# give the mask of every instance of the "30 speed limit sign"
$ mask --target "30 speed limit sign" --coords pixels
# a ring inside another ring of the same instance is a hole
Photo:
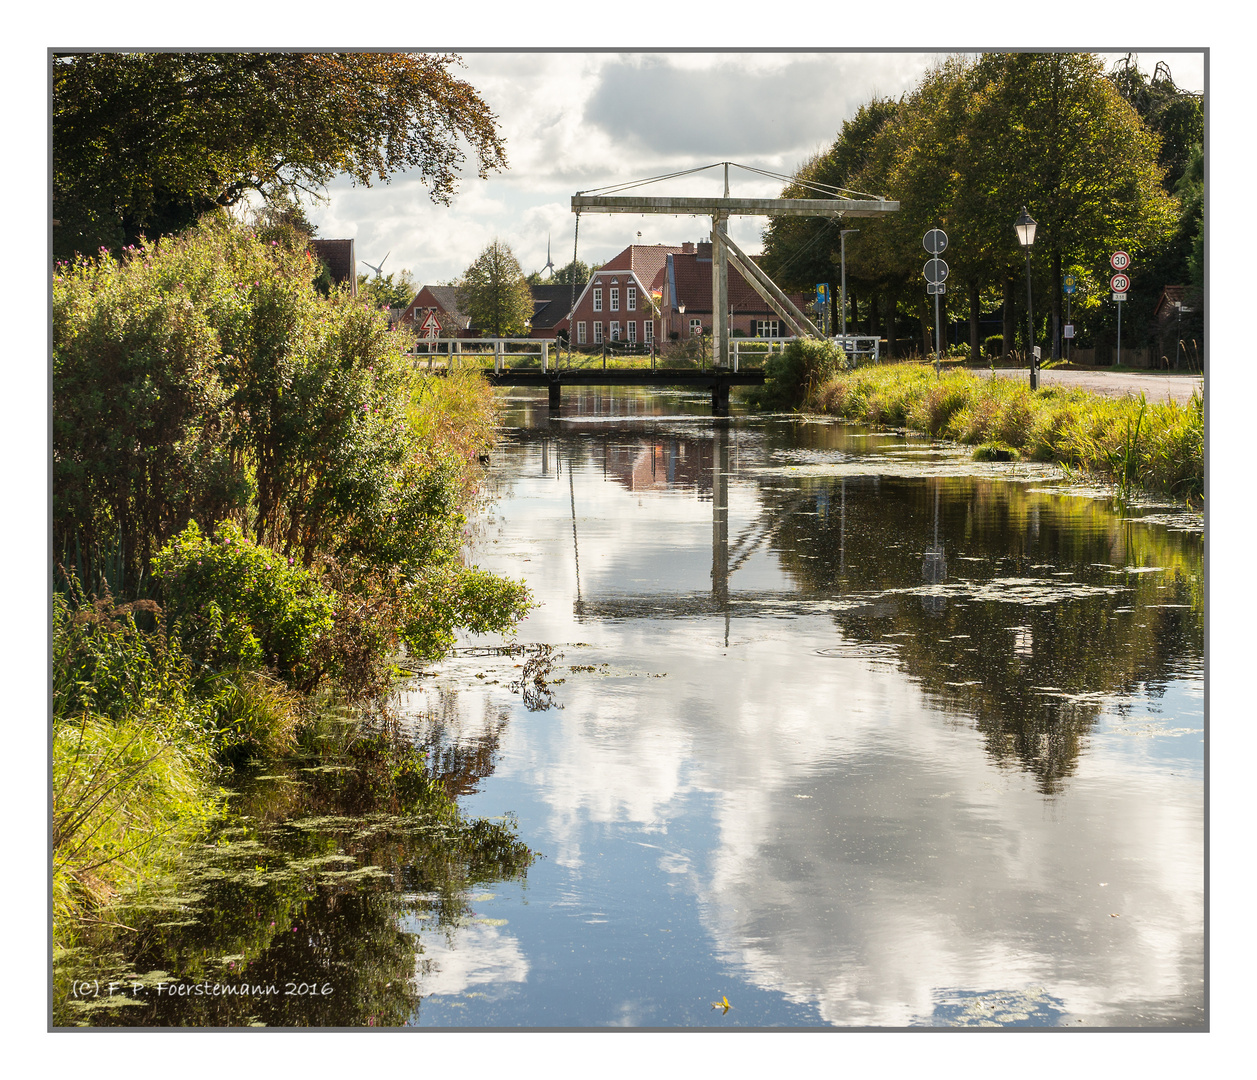
[[[1116,251],[1111,255],[1110,262],[1112,268],[1116,271],[1122,271],[1128,268],[1130,264],[1130,256],[1124,251]]]
[[[1130,280],[1128,276],[1121,273],[1117,273],[1112,276],[1110,282],[1111,290],[1116,293],[1123,293],[1128,291],[1130,286]]]

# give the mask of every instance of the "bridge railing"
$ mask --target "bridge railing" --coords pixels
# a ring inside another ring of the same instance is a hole
[[[437,338],[419,340],[414,347],[405,351],[419,363],[426,359],[428,370],[432,370],[437,359],[443,361],[442,366],[448,369],[464,367],[491,368],[498,374],[513,361],[524,361],[530,368],[535,357],[544,373],[551,370],[557,357],[556,343],[550,339],[530,338]]]
[[[654,342],[632,345],[626,342],[608,342],[592,352],[581,349],[573,350],[565,341],[539,338],[487,338],[441,338],[420,340],[407,353],[420,363],[426,359],[429,372],[438,361],[443,368],[473,367],[493,369],[496,374],[512,367],[540,368],[543,373],[561,369],[596,365],[600,355],[604,369],[610,357],[621,367],[631,357],[640,357],[642,368],[648,364],[652,371],[661,358]],[[744,364],[762,367],[769,357],[783,349],[795,337],[732,337],[730,341],[730,366],[735,373]],[[879,341],[878,337],[849,335],[833,339],[853,358],[870,358],[875,364],[879,359]],[[688,361],[705,369],[710,356],[701,355]]]

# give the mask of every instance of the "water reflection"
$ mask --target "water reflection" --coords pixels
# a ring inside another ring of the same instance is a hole
[[[629,1012],[638,1023],[691,1026],[712,1021],[700,1009],[735,985],[724,1024],[1200,1024],[1202,1002],[1203,848],[1199,688],[1204,649],[1200,535],[1120,518],[1102,503],[1041,484],[1037,474],[1007,480],[957,475],[942,448],[830,425],[780,421],[691,422],[672,414],[644,422],[522,426],[495,466],[508,492],[473,554],[491,567],[524,573],[543,602],[523,635],[567,650],[561,710],[526,718],[517,708],[500,744],[496,770],[470,802],[483,813],[518,810],[523,832],[548,858],[530,877],[528,913],[504,905],[530,968],[526,995],[488,1011],[468,1000],[466,1022],[526,1023],[541,1013],[567,1025],[614,1023]],[[564,903],[591,913],[578,927],[539,912]]]

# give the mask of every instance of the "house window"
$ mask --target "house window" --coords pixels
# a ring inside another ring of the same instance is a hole
[[[601,344],[603,340],[603,325],[601,321],[593,321],[593,330],[594,336],[592,341],[596,344]]]
[[[779,322],[776,320],[756,320],[756,336],[761,337],[779,337]]]
[[[637,339],[637,323],[634,319],[633,321],[628,321],[626,325],[627,331],[627,341],[630,343],[636,343]]]
[[[619,311],[619,289],[613,286],[610,290],[610,311]]]
[[[610,324],[610,340],[615,341],[619,341],[621,334],[621,324],[617,321],[612,321]],[[613,290],[613,296],[615,291]]]
[[[627,310],[632,311],[637,311],[637,291],[635,286],[628,286],[626,290],[626,302]]]
[[[689,321],[689,336],[691,337],[701,336],[702,330],[702,320],[696,318]]]
[[[587,343],[587,325],[585,321],[578,321],[577,326],[577,343],[583,345]]]
[[[596,313],[602,311],[602,288],[595,288],[593,291],[593,309]]]
[[[647,320],[643,322],[644,340],[647,343],[653,342],[654,338],[654,325],[653,320]]]

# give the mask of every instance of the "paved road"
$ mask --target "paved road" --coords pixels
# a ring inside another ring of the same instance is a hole
[[[1203,390],[1203,380],[1199,375],[1150,372],[1111,372],[1100,369],[1085,370],[1069,369],[1040,369],[1040,387],[1056,385],[1083,389],[1113,397],[1136,396],[1143,390],[1150,402],[1171,399],[1184,404],[1189,400],[1194,390]],[[994,376],[1013,379],[1028,383],[1029,375],[1027,369],[996,369]],[[991,372],[986,368],[970,368],[974,374],[990,376]]]

